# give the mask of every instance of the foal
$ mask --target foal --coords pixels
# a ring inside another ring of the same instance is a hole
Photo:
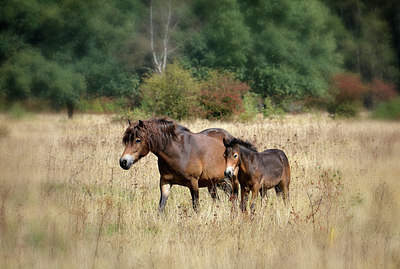
[[[230,178],[232,177],[236,168],[239,167],[238,178],[241,188],[241,207],[242,211],[246,211],[246,206],[249,192],[252,192],[250,209],[253,212],[255,208],[255,202],[259,191],[263,199],[266,196],[267,190],[274,187],[278,195],[283,191],[283,199],[285,203],[289,196],[290,170],[288,159],[286,155],[282,150],[276,149],[270,149],[259,153],[256,148],[250,143],[239,139],[234,138],[226,140],[222,139],[226,148],[225,153],[226,164],[225,175]],[[234,188],[233,193],[237,194],[238,190]]]

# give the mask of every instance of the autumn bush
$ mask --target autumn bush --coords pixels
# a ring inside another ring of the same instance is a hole
[[[199,101],[205,112],[205,119],[229,119],[233,116],[244,112],[243,101],[242,99],[245,94],[249,92],[250,88],[247,84],[236,79],[232,73],[223,73],[215,71],[211,71],[208,78],[202,85],[199,97]]]
[[[379,79],[375,78],[370,85],[370,91],[372,99],[373,104],[377,104],[381,102],[389,101],[389,100],[394,98],[398,95],[395,89],[395,84],[386,82]]]
[[[358,112],[361,106],[361,101],[364,94],[366,93],[367,89],[366,85],[362,82],[359,75],[350,73],[339,73],[332,77],[331,85],[329,91],[331,96],[331,100],[327,106],[328,112],[337,116],[343,116],[348,117],[355,116]]]

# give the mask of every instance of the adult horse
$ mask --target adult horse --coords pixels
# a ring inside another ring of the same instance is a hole
[[[214,199],[216,195],[215,183],[216,184],[224,179],[225,164],[223,139],[230,139],[233,137],[227,131],[217,128],[208,129],[198,133],[193,133],[187,128],[169,120],[161,118],[162,119],[153,119],[131,123],[129,120],[129,125],[126,130],[123,137],[123,142],[126,146],[124,151],[120,159],[120,165],[123,169],[127,170],[135,163],[150,152],[154,153],[158,158],[158,165],[160,176],[160,189],[161,195],[159,205],[160,213],[164,210],[167,201],[171,186],[175,184],[188,187],[191,193],[193,208],[197,211],[199,200],[199,187],[207,187]]]

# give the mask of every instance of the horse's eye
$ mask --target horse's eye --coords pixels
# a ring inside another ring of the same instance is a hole
[[[141,142],[141,140],[140,139],[136,139],[135,142],[136,144]]]
[[[233,157],[234,157],[235,159],[239,156],[235,153]]]

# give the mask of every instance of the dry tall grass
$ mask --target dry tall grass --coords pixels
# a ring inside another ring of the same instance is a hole
[[[400,124],[365,120],[352,121],[331,119],[313,115],[287,117],[281,120],[260,120],[250,124],[209,122],[201,120],[181,123],[194,131],[212,127],[222,127],[239,137],[251,140],[261,149],[280,147],[288,155],[292,170],[290,207],[285,207],[271,190],[267,203],[259,202],[254,216],[233,211],[227,197],[219,190],[221,201],[214,204],[204,188],[200,194],[200,213],[193,213],[188,189],[178,186],[172,188],[165,215],[159,217],[157,209],[159,199],[158,174],[155,155],[149,154],[126,172],[119,168],[118,160],[123,149],[121,139],[125,126],[120,123],[113,123],[109,117],[81,115],[70,121],[59,115],[40,115],[16,121],[2,115],[0,145],[0,268],[147,268],[151,267],[174,268],[257,268],[278,266],[294,268],[400,268],[400,180]]]

